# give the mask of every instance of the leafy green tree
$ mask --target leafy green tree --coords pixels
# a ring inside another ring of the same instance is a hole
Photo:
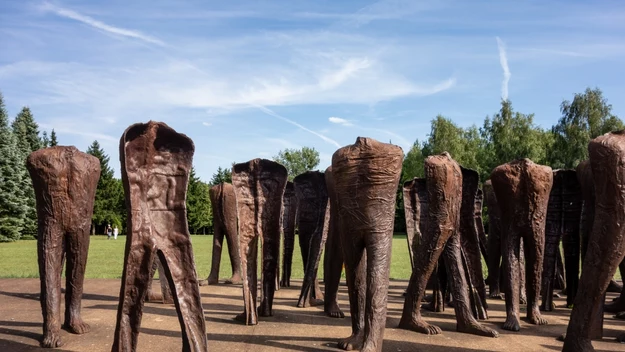
[[[405,156],[402,166],[402,173],[401,184],[416,177],[424,177],[424,163],[425,157],[423,154],[423,144],[416,140],[411,148]]]
[[[612,106],[603,95],[599,88],[592,89],[588,88],[582,93],[575,93],[572,101],[564,100],[561,104],[560,110],[562,115],[557,124],[552,127],[553,141],[553,147],[550,153],[550,161],[553,166],[559,168],[574,168],[582,161],[588,158],[588,144],[590,140],[608,132],[625,128],[623,122],[616,115],[612,114]]]
[[[101,172],[97,187],[92,220],[92,233],[103,233],[107,224],[123,228],[124,213],[122,208],[123,202],[119,199],[124,196],[120,181],[114,178],[114,171],[109,165],[109,157],[102,148],[96,139],[87,149],[87,153],[97,157],[100,160]]]
[[[42,134],[41,143],[43,148],[48,148],[50,145],[50,140],[46,131],[43,131]]]
[[[50,135],[50,147],[56,146],[58,145],[57,136],[53,128]]]
[[[23,107],[14,120],[12,124],[13,135],[15,136],[18,148],[21,154],[21,158],[22,162],[19,166],[21,173],[26,176],[22,180],[22,189],[27,201],[27,211],[22,232],[23,235],[28,235],[36,237],[38,228],[37,221],[36,203],[34,189],[25,164],[26,159],[32,152],[42,148],[41,141],[39,135],[38,125],[35,121],[31,111],[28,107]]]
[[[528,158],[538,164],[547,164],[547,152],[551,139],[548,132],[533,123],[534,114],[528,115],[513,111],[512,105],[509,100],[503,100],[500,111],[491,118],[487,117],[484,122],[484,126],[480,131],[485,144],[483,149],[479,154],[482,167],[483,179],[488,178],[495,167],[513,160],[521,158]]]
[[[16,139],[9,127],[8,118],[8,114],[5,108],[3,97],[0,92],[0,241],[2,242],[18,240],[21,236],[25,219],[27,208],[27,201],[22,189],[23,185],[23,179],[27,176],[22,172],[24,161],[22,158],[23,154],[19,150]]]
[[[312,170],[318,166],[320,161],[319,152],[312,148],[304,147],[300,149],[289,149],[281,150],[277,155],[273,157],[273,160],[280,163],[285,166],[288,172],[288,179],[291,181],[298,175]]]
[[[210,187],[221,183],[231,183],[232,181],[231,169],[221,168],[223,167],[218,167],[218,170],[213,174],[210,182],[209,183]]]
[[[212,226],[212,213],[209,192],[209,185],[201,181],[197,176],[193,167],[190,173],[187,194],[187,216],[190,232],[196,234]]]

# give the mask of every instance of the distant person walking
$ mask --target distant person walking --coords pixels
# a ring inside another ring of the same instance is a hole
[[[113,235],[115,240],[116,240],[118,235],[119,231],[116,225],[113,229]]]
[[[110,224],[108,224],[106,229],[107,239],[108,240],[112,237],[113,233],[113,231]]]

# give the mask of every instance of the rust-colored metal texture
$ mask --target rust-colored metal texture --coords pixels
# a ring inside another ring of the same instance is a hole
[[[594,351],[591,342],[591,335],[593,327],[593,316],[599,307],[604,302],[605,292],[619,265],[625,256],[625,230],[623,226],[625,219],[625,197],[622,191],[624,184],[623,176],[625,172],[625,131],[606,133],[590,141],[588,147],[592,177],[595,189],[595,216],[583,264],[581,277],[566,335],[563,351],[572,351],[579,352]]]
[[[352,335],[338,343],[339,348],[346,350],[359,350],[367,352],[381,351],[386,321],[390,264],[396,197],[404,155],[401,148],[392,144],[382,143],[370,138],[358,137],[355,143],[339,149],[334,154],[332,160],[332,168],[338,208],[340,234],[345,263],[345,268],[349,295],[352,324]]]
[[[293,182],[288,181],[285,190],[283,200],[282,234],[283,241],[282,272],[282,277],[280,281],[280,287],[290,287],[290,282],[292,266],[292,261],[294,249],[296,216],[297,212],[297,201]]]
[[[205,322],[186,214],[186,192],[195,148],[191,139],[161,122],[150,121],[131,125],[126,129],[120,140],[120,152],[121,170],[128,215],[126,247],[117,318],[112,351],[136,351],[144,303],[147,294],[151,268],[157,255],[160,260],[171,291],[181,327],[182,351],[207,351],[207,342]]]
[[[326,243],[330,216],[329,201],[324,172],[308,171],[293,178],[298,205],[297,223],[299,232],[300,241],[305,241],[307,255],[304,259],[304,277],[297,307],[301,308],[323,304],[323,295],[317,277],[318,268],[323,249]]]
[[[462,197],[460,213],[460,228],[459,226],[462,259],[466,268],[468,289],[471,302],[471,307],[475,317],[483,320],[488,318],[487,310],[488,305],[486,301],[486,287],[482,271],[482,262],[480,244],[480,240],[475,215],[476,203],[479,184],[479,174],[474,170],[466,168],[461,166],[462,178]]]
[[[478,234],[480,251],[486,263],[488,263],[488,242],[487,240],[483,222],[483,214],[484,194],[482,189],[478,189],[475,200],[474,220],[476,228]]]
[[[272,307],[274,295],[276,288],[276,277],[279,258],[279,238],[281,231],[283,210],[283,198],[287,181],[287,169],[282,165],[270,160],[257,158],[244,163],[234,164],[232,174],[232,179],[237,201],[237,206],[239,246],[242,270],[244,311],[235,318],[247,325],[256,325],[258,321],[258,315],[266,317],[273,315]],[[262,270],[262,286],[260,307],[257,312],[257,302],[258,292],[257,281],[258,252],[259,240],[262,246],[261,266]]]
[[[492,182],[490,179],[484,182],[483,187],[484,197],[488,212],[488,258],[487,262],[488,270],[489,298],[503,299],[500,286],[503,281],[501,266],[502,251],[501,244],[501,217],[497,199],[492,186]]]
[[[399,328],[410,330],[426,334],[440,334],[442,329],[426,322],[421,315],[420,308],[427,282],[433,271],[442,253],[447,271],[457,323],[457,331],[466,333],[492,337],[498,337],[497,332],[480,324],[474,317],[470,306],[469,289],[461,247],[460,229],[463,182],[463,176],[460,166],[446,153],[428,157],[425,161],[425,171],[428,200],[428,208],[426,228],[422,235],[422,243],[415,248],[414,258],[415,264],[408,287]],[[473,203],[471,203],[470,218],[473,219]]]
[[[150,270],[149,276],[149,280],[147,285],[147,289],[146,300],[149,302],[159,302],[165,304],[173,304],[173,297],[167,281],[163,266],[158,256],[155,256],[153,263]],[[161,294],[160,296],[155,293],[153,289],[153,281],[154,275],[158,270],[159,276],[159,281],[161,289]]]
[[[35,191],[38,223],[37,252],[41,287],[40,300],[43,318],[43,335],[40,345],[46,348],[57,348],[63,345],[60,335],[61,323],[61,276],[65,258],[67,258],[66,273],[65,311],[63,327],[74,334],[83,334],[91,329],[81,318],[81,300],[90,239],[89,234],[97,185],[100,175],[100,164],[98,158],[82,152],[72,146],[57,146],[34,151],[27,157],[26,164]]]
[[[549,323],[542,316],[539,309],[539,303],[545,244],[545,228],[547,209],[550,194],[553,183],[553,170],[549,167],[536,164],[528,159],[519,159],[496,167],[491,174],[492,183],[498,202],[502,220],[503,264],[505,285],[504,286],[507,318],[503,326],[504,330],[515,331],[520,331],[519,314],[520,272],[519,268],[521,239],[525,248],[524,254],[527,264],[526,276],[527,300],[527,315],[529,322],[535,325],[545,325]]]
[[[541,311],[554,311],[553,297],[557,279],[557,268],[560,255],[559,250],[560,240],[562,240],[565,253],[567,282],[570,291],[576,292],[578,286],[580,242],[579,238],[582,201],[581,189],[578,182],[575,170],[553,170],[553,185],[550,193],[547,213],[545,235],[546,236],[542,280],[542,303],[540,307]],[[572,297],[567,296],[567,306],[572,304]]]
[[[330,214],[327,237],[324,255],[324,280],[325,286],[324,311],[329,317],[338,318],[344,318],[344,314],[338,304],[338,293],[342,270],[344,262],[340,236],[340,229],[338,221],[338,209],[337,198],[331,166],[324,171],[326,185],[330,202]]]
[[[209,188],[209,194],[212,206],[214,231],[211,270],[207,280],[208,285],[217,284],[219,280],[220,265],[224,236],[227,240],[228,252],[232,270],[232,276],[224,282],[228,284],[239,284],[242,282],[241,271],[241,263],[239,251],[239,244],[237,230],[237,212],[236,197],[234,187],[229,183],[222,183]]]

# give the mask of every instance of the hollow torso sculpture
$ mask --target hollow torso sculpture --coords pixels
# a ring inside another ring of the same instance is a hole
[[[229,256],[232,269],[232,276],[225,282],[229,284],[240,284],[242,280],[241,277],[241,263],[239,253],[239,246],[237,232],[237,220],[236,197],[234,187],[229,183],[222,183],[209,188],[209,194],[212,206],[214,230],[211,271],[207,279],[209,285],[218,283],[219,277],[221,257],[224,237],[226,238]]]
[[[304,268],[304,278],[297,307],[305,307],[323,304],[323,295],[320,289],[317,277],[318,266],[327,237],[329,214],[329,201],[324,173],[317,171],[309,171],[295,177],[294,184],[298,205],[297,221]]]
[[[64,327],[72,333],[80,334],[88,332],[90,328],[80,317],[84,278],[90,240],[89,233],[97,184],[100,176],[100,164],[97,158],[82,152],[72,146],[57,146],[32,152],[27,159],[26,165],[33,183],[36,199],[38,224],[37,250],[41,287],[40,300],[43,318],[43,336],[41,347],[54,348],[62,346],[60,335],[60,323],[62,318],[60,309],[61,299],[61,279],[64,257],[67,257]]]
[[[591,140],[588,146],[592,176],[595,189],[595,209],[594,220],[583,265],[579,286],[575,300],[564,344],[563,351],[585,352],[594,351],[591,342],[592,317],[598,306],[602,305],[608,285],[625,255],[625,197],[623,193],[625,169],[625,131],[620,131],[613,133],[608,133]]]
[[[288,181],[286,185],[283,200],[282,232],[283,242],[282,273],[282,277],[280,282],[280,286],[285,287],[290,287],[290,282],[292,266],[292,261],[294,248],[296,216],[297,212],[297,202],[293,182]]]
[[[415,263],[413,272],[410,279],[399,327],[405,329],[427,334],[441,334],[440,328],[424,321],[419,310],[428,278],[432,273],[442,253],[445,258],[445,264],[450,282],[457,322],[457,331],[462,332],[493,337],[498,337],[497,332],[482,325],[476,320],[471,311],[469,295],[469,288],[462,258],[461,244],[459,228],[461,212],[463,175],[460,166],[446,153],[428,157],[425,161],[425,170],[428,204],[426,228],[422,236],[422,242],[415,250],[414,257]]]
[[[279,253],[279,238],[281,230],[281,223],[283,199],[287,178],[287,171],[285,167],[275,162],[264,159],[254,159],[245,163],[241,163],[233,165],[232,179],[237,201],[239,244],[243,281],[244,312],[235,318],[247,325],[254,325],[258,323],[258,314],[262,316],[272,316],[273,299],[276,288],[276,278]],[[262,300],[257,313],[257,263],[259,239],[262,243]]]
[[[193,253],[186,216],[186,193],[195,145],[187,136],[178,133],[164,123],[151,121],[132,125],[126,129],[120,140],[120,161],[128,214],[128,230],[118,311],[112,351],[136,351],[144,301],[147,293],[147,285],[154,256],[158,256],[163,265],[164,273],[170,287],[181,327],[183,351],[207,351],[205,323]]]
[[[338,208],[337,199],[332,170],[332,167],[328,167],[324,173],[326,185],[330,202],[330,215],[327,238],[324,255],[324,280],[325,286],[324,311],[328,316],[336,318],[343,318],[344,314],[340,308],[337,299],[342,269],[344,262],[340,234],[340,229],[338,221]]]
[[[502,220],[503,264],[505,284],[505,297],[507,318],[503,326],[506,330],[519,331],[519,308],[520,276],[519,263],[521,238],[524,242],[526,261],[529,267],[526,271],[527,303],[527,316],[531,324],[544,325],[548,323],[542,316],[539,310],[539,303],[545,242],[545,225],[548,201],[553,182],[553,175],[551,167],[534,164],[530,159],[519,159],[495,168],[491,174],[492,183],[498,202]]]
[[[572,305],[574,296],[577,289],[577,283],[579,271],[580,222],[582,203],[581,190],[574,170],[554,170],[553,175],[553,184],[550,194],[547,213],[545,234],[546,238],[542,282],[542,303],[540,309],[544,311],[552,311],[555,307],[553,300],[553,291],[555,285],[560,242],[562,239],[566,263],[567,286],[569,291],[567,298],[567,305]]]
[[[352,335],[339,342],[339,347],[346,350],[358,349],[366,352],[381,351],[386,320],[391,249],[393,232],[396,193],[401,171],[403,156],[401,148],[368,138],[358,137],[355,144],[341,148],[334,153],[332,160],[332,169],[338,207],[339,230],[344,256],[352,322]]]

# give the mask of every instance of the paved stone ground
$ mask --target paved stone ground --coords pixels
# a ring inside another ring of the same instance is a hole
[[[350,319],[333,319],[325,316],[321,308],[317,307],[299,309],[295,307],[301,281],[294,281],[294,287],[282,289],[276,293],[273,318],[262,318],[258,326],[244,326],[231,319],[242,310],[242,287],[223,285],[200,287],[206,316],[210,351],[336,351],[336,340],[349,335],[351,331]],[[453,309],[449,308],[443,313],[424,313],[428,321],[439,325],[443,330],[443,335],[429,336],[397,329],[403,303],[402,293],[407,285],[407,281],[392,281],[389,290],[389,306],[384,345],[384,351],[448,351],[452,352],[469,351],[561,351],[562,344],[554,338],[566,331],[569,310],[561,308],[551,313],[545,313],[551,325],[538,328],[522,320],[522,330],[516,334],[504,331],[500,328],[505,316],[503,301],[489,300],[491,318],[486,324],[499,330],[501,337],[494,339],[456,333]],[[42,332],[42,318],[38,299],[39,279],[0,279],[0,351],[43,351],[37,345]],[[65,343],[61,351],[110,351],[114,332],[120,280],[104,279],[91,279],[86,281],[82,308],[84,320],[91,325],[91,332],[85,335],[75,335],[62,331],[62,338]],[[146,303],[139,339],[138,351],[181,351],[180,328],[173,305]],[[621,332],[625,332],[625,322],[614,319],[610,313],[605,315],[604,340],[593,342],[597,351],[625,351],[625,344],[615,343],[615,337]],[[346,286],[340,286],[341,307],[348,310]],[[564,299],[557,299],[556,304],[561,307],[564,303]],[[614,298],[616,294],[610,294],[608,299]]]

